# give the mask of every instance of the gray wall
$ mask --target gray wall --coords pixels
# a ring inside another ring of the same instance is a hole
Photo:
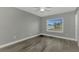
[[[51,35],[61,36],[64,37],[75,38],[75,13],[74,12],[70,12],[56,15],[46,16],[48,17],[43,17],[41,18],[35,15],[33,15],[27,12],[19,10],[20,9],[14,8],[9,8],[3,7],[5,8],[0,7],[0,45],[15,41],[22,39],[26,37],[27,37],[39,34],[39,33],[43,33]],[[64,23],[65,21],[64,26],[64,32],[62,33],[48,32],[46,30],[46,20],[50,19],[51,18],[55,18],[56,17],[63,17],[64,19]]]
[[[78,7],[77,14],[77,18],[78,16],[77,21],[77,38],[79,42],[79,9]]]
[[[41,27],[40,25],[41,29],[40,31],[42,31],[40,32],[46,34],[59,36],[64,37],[71,38],[75,38],[75,12],[67,12],[69,13],[64,13],[55,15],[47,16],[48,17],[43,17],[41,20]],[[46,26],[47,28],[46,24],[48,24],[46,22],[47,20],[52,18],[56,18],[57,17],[63,17],[64,19],[64,32],[62,33],[51,32],[47,32],[46,29],[47,29]]]
[[[4,44],[18,40],[23,38],[38,34],[40,33],[39,30],[39,23],[40,19],[39,21],[40,17],[36,16],[26,12],[20,10],[15,8],[9,8],[3,7],[5,8],[0,7],[0,45],[3,44]]]

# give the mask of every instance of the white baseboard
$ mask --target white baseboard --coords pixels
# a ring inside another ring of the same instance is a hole
[[[39,36],[41,34],[36,34],[38,35],[35,35],[28,37],[15,41],[11,42],[6,44],[0,45],[0,48],[2,48],[15,44],[26,40]]]
[[[65,39],[70,40],[77,41],[77,40],[73,38],[63,37],[54,35],[44,34],[46,33],[41,33],[41,35],[49,36],[54,37]]]
[[[17,43],[30,39],[40,35],[51,36],[52,37],[56,37],[69,40],[78,41],[76,39],[72,38],[64,37],[52,35],[47,34],[43,33],[42,33],[28,37],[15,41],[1,45],[0,44],[0,48],[3,48]]]

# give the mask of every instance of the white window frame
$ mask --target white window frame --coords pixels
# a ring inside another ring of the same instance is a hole
[[[48,20],[49,20],[51,19],[47,19],[46,24],[47,28],[46,26],[47,29],[46,30],[47,32],[51,32],[62,33],[64,32],[64,24],[63,22],[63,27],[62,31],[54,31],[48,30]],[[64,22],[64,18],[60,17],[56,18],[50,18],[53,19],[61,19],[59,18],[63,19]]]

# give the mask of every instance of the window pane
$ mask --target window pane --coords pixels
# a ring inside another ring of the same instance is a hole
[[[49,19],[47,22],[47,30],[49,31],[62,32],[63,30],[64,22],[63,18],[55,18],[53,19]]]

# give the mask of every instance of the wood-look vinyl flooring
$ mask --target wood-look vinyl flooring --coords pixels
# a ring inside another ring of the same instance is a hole
[[[61,39],[53,37],[45,37],[47,36],[41,37],[39,36],[37,37],[23,41],[24,42],[20,42],[16,44],[10,46],[0,49],[0,52],[79,52],[79,47],[77,46],[77,42],[63,39]]]

